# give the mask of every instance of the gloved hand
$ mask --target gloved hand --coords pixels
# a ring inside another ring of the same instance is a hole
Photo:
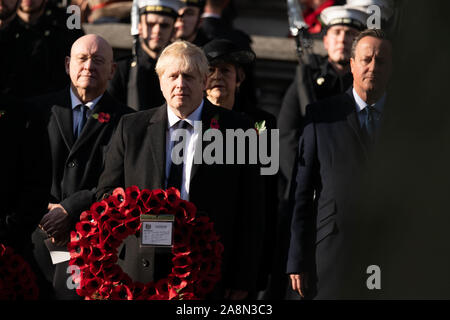
[[[40,228],[46,232],[49,236],[53,238],[52,241],[59,246],[66,246],[70,238],[70,231],[71,221],[69,216],[66,210],[59,204],[54,204],[50,203],[48,207],[49,211],[42,219],[39,225]]]

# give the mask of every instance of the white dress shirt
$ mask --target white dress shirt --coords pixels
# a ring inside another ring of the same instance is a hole
[[[81,109],[76,107],[80,105],[84,105],[88,107],[88,109],[86,115],[87,119],[89,118],[94,108],[103,95],[103,94],[89,102],[85,103],[82,103],[74,93],[71,87],[70,89],[71,105],[72,106],[73,116],[73,132],[75,136],[77,134],[76,130],[78,125],[78,123],[80,123],[82,115]]]
[[[194,132],[194,121],[201,121],[201,116],[204,102],[203,99],[198,108],[187,117],[184,120],[190,124],[187,137],[184,158],[182,182],[180,193],[182,199],[189,200],[190,179],[194,157],[195,152],[202,152],[202,150],[195,151],[198,139],[201,139],[201,132]],[[171,141],[170,137],[178,127],[177,124],[181,119],[175,115],[169,106],[167,106],[168,118],[168,125],[166,133],[166,150],[165,185],[167,188],[168,179],[170,172],[170,168],[172,164],[172,157],[171,159],[172,148],[177,141]]]

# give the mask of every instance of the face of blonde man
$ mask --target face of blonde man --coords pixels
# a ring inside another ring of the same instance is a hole
[[[173,57],[175,58],[168,57],[172,62],[159,77],[161,90],[165,98],[168,105],[177,116],[182,119],[188,116],[201,104],[203,97],[203,93],[206,86],[206,75],[201,75],[199,71],[194,68],[187,66],[181,58]]]

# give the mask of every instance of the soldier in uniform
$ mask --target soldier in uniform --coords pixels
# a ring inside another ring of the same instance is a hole
[[[210,40],[203,31],[200,27],[201,21],[201,17],[203,13],[205,5],[205,0],[180,0],[186,5],[178,11],[179,16],[175,24],[175,39],[179,39],[183,40],[188,41],[198,46],[202,46],[206,44]]]
[[[7,30],[2,31],[2,38],[9,49],[2,53],[2,72],[1,89],[3,93],[23,98],[43,94],[60,89],[68,85],[69,81],[64,69],[64,59],[69,54],[72,43],[85,33],[80,29],[69,30],[66,24],[69,17],[65,10],[54,7],[45,0],[23,0],[18,6],[17,15],[9,24]]]
[[[281,256],[274,258],[276,265],[274,269],[279,271],[279,275],[285,279],[283,262],[286,258],[288,242],[285,231],[289,229],[292,205],[289,201],[289,195],[292,189],[292,177],[294,177],[294,165],[296,156],[298,152],[298,142],[303,129],[306,105],[346,91],[352,84],[353,79],[350,70],[350,58],[352,42],[360,31],[366,28],[367,13],[347,6],[331,6],[322,11],[320,18],[325,28],[325,34],[323,38],[323,44],[328,54],[324,57],[316,55],[308,56],[310,64],[300,64],[297,68],[295,79],[286,92],[278,119],[278,127],[280,131],[280,192],[279,241],[280,249],[275,251]],[[284,289],[277,286],[286,281],[274,279],[272,283],[277,288],[272,288],[273,292],[283,295]]]
[[[224,13],[230,2],[229,0],[206,0],[205,9],[202,18],[201,29],[208,38],[213,39],[220,38],[227,39],[234,42],[242,48],[250,49],[252,41],[248,34],[247,34],[241,30],[235,29],[224,17]]]
[[[154,69],[158,58],[163,49],[169,44],[174,33],[174,27],[175,21],[178,16],[178,11],[182,4],[179,0],[143,0],[138,2],[138,12],[139,16],[138,31],[139,37],[135,48],[136,54],[129,58],[119,61],[116,73],[109,85],[108,91],[117,99],[123,103],[138,111],[157,107],[163,104],[165,100],[161,92],[158,77]]]

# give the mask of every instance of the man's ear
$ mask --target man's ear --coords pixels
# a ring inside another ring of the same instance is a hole
[[[243,81],[245,80],[246,76],[244,71],[243,68],[239,67],[236,67],[236,72],[237,76],[236,83],[237,87],[239,88]]]
[[[326,51],[328,51],[328,46],[329,48],[328,41],[328,37],[326,33],[323,37],[323,44]]]
[[[354,64],[355,62],[353,57],[351,57],[350,60],[350,66],[351,72],[353,75]]]
[[[65,58],[65,68],[66,74],[70,76],[70,58],[71,57],[67,56]]]
[[[138,33],[140,37],[145,39],[144,33],[143,35],[144,29],[143,24],[145,23],[143,17],[142,19],[142,15],[139,19],[138,28]]]
[[[117,67],[117,63],[113,62],[111,64],[111,72],[109,78],[109,80],[112,80],[113,77]]]

